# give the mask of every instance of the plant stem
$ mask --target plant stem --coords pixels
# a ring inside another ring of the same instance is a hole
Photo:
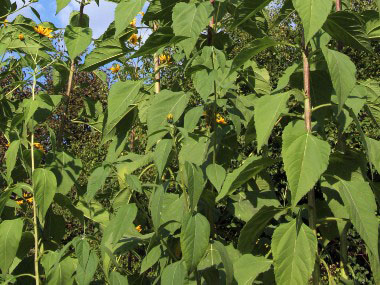
[[[340,263],[341,271],[341,276],[344,278],[348,279],[346,268],[348,260],[348,246],[347,233],[351,225],[352,224],[348,221],[345,226],[341,234],[340,239],[340,255],[341,259]]]
[[[310,135],[312,130],[311,121],[312,112],[311,105],[310,80],[310,68],[308,56],[308,48],[303,38],[303,48],[302,52],[303,62],[303,77],[304,81],[305,103],[304,108],[305,126],[306,130]],[[316,222],[316,209],[315,194],[314,189],[311,189],[308,194],[309,218],[309,226],[313,232],[316,238],[317,237]],[[313,278],[313,284],[315,285],[319,284],[320,272],[319,260],[317,251],[317,256],[314,268],[313,275],[312,280]]]
[[[338,12],[342,10],[342,7],[341,0],[336,0],[336,11]],[[342,43],[338,41],[338,47],[337,45],[338,51],[341,51],[343,49],[343,45]]]
[[[342,10],[341,1],[342,0],[336,0],[336,10],[337,12]]]
[[[34,257],[34,263],[35,275],[36,285],[40,285],[39,272],[39,251],[38,244],[39,240],[38,235],[38,229],[37,212],[36,201],[34,196],[33,201],[33,217],[34,239],[34,250],[35,248]],[[32,177],[35,169],[34,152],[34,127],[32,127],[31,140],[31,177]],[[32,97],[32,101],[36,100],[35,99],[36,78],[36,74],[37,70],[35,69],[33,73]]]
[[[313,108],[312,109],[313,112],[320,109],[326,107],[335,106],[337,106],[332,103],[325,103],[327,104],[322,104],[317,106]]]
[[[160,81],[160,77],[159,64],[160,66],[159,56],[156,52],[154,55],[154,65],[155,83],[155,92],[156,94],[160,92],[161,90]],[[156,22],[155,21],[153,25],[153,29],[155,32],[158,28],[158,26]]]
[[[70,98],[71,92],[74,73],[75,71],[75,60],[72,60],[70,70],[67,88],[66,93],[66,106],[65,104],[63,115],[61,119],[59,131],[57,138],[57,147],[59,148],[62,146],[63,142],[63,135],[64,131],[65,123],[68,117]],[[79,24],[82,25],[84,12],[85,0],[81,0],[79,19]]]

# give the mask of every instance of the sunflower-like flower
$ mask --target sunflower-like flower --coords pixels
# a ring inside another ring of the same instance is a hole
[[[120,68],[120,65],[118,64],[115,65],[110,68],[110,69],[112,73],[116,73],[119,72]]]
[[[130,25],[132,28],[136,28],[136,18],[134,18],[130,23]]]
[[[173,114],[169,113],[166,118],[168,123],[170,123],[170,125],[173,121]]]
[[[51,34],[53,31],[52,29],[43,27],[42,25],[39,25],[34,27],[35,32],[36,32],[42,36],[45,36],[49,38],[53,38],[53,35]]]
[[[141,11],[142,12],[137,13],[139,14],[143,17],[145,14],[145,13]]]
[[[24,200],[20,199],[18,200],[16,200],[16,202],[18,205],[22,205],[24,202]]]
[[[142,229],[141,225],[138,225],[136,228],[137,231],[140,232],[142,231]]]
[[[7,27],[7,25],[9,22],[6,18],[3,22],[4,27]]]
[[[137,45],[137,44],[139,41],[139,36],[138,38],[137,34],[133,34],[128,40],[131,44],[136,45]]]
[[[21,33],[18,35],[19,40],[24,41],[25,39],[24,35]]]
[[[129,38],[129,42],[134,45],[138,45],[136,44],[141,41],[141,36],[136,35],[138,34],[134,34]]]
[[[42,144],[38,143],[33,143],[33,146],[37,149],[44,152],[44,149]]]
[[[168,55],[163,54],[159,56],[159,59],[161,64],[166,64],[164,63],[169,64],[170,64],[171,59],[172,58]]]
[[[33,195],[29,193],[25,193],[27,192],[23,193],[24,200],[25,198],[28,203],[33,203]]]
[[[216,122],[219,124],[225,124],[223,125],[227,124],[226,119],[225,121],[225,117],[224,119],[219,113],[216,115]]]

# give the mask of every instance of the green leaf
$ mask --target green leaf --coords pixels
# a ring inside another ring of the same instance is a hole
[[[8,273],[8,270],[12,263],[16,255],[18,249],[22,234],[23,224],[23,219],[15,219],[13,220],[4,220],[0,225],[0,268],[2,273],[4,274]]]
[[[80,11],[75,11],[75,10],[71,12],[69,19],[69,24],[74,27],[78,27],[87,28],[89,27],[89,16],[83,13],[81,17]],[[81,19],[81,23],[80,21]]]
[[[159,93],[155,95],[148,110],[147,118],[148,132],[148,149],[152,146],[168,132],[163,127],[168,125],[167,117],[170,113],[173,117],[172,121],[173,125],[177,120],[178,121],[186,107],[188,102],[190,98],[189,94],[182,92],[173,92],[169,90],[164,90]]]
[[[174,32],[176,36],[185,36],[190,38],[183,41],[179,44],[184,50],[187,57],[189,57],[197,41],[200,34],[206,27],[209,23],[211,14],[213,10],[213,6],[207,1],[196,6],[194,3],[187,3],[183,2],[177,3],[173,9],[173,23],[172,27]]]
[[[233,280],[233,276],[234,270],[232,262],[229,256],[226,248],[221,242],[217,241],[211,240],[208,248],[204,256],[199,264],[197,268],[198,272],[205,278],[209,285],[208,278],[210,281],[212,280],[211,284],[232,284]],[[209,276],[213,276],[211,280]]]
[[[369,161],[373,164],[376,170],[380,173],[380,141],[375,140],[371,138],[365,137],[366,142],[368,150]]]
[[[77,180],[82,169],[82,163],[80,159],[76,159],[70,154],[64,151],[60,152],[57,152],[55,156],[50,158],[54,161],[49,164],[49,169],[55,174],[57,181],[57,193],[61,193],[65,195],[69,192],[76,181]]]
[[[129,285],[127,276],[123,276],[119,273],[116,271],[111,271],[109,279],[110,285]]]
[[[74,280],[74,273],[76,269],[76,260],[70,257],[66,257],[60,261],[53,266],[48,272],[47,270],[47,276],[46,280],[48,285],[62,285],[73,284]],[[50,252],[51,258],[54,261],[49,261],[50,264],[55,261],[56,257],[60,254],[54,252]],[[41,262],[44,264],[44,261]]]
[[[85,199],[88,204],[95,196],[98,190],[103,187],[105,183],[107,178],[109,175],[111,170],[110,167],[106,166],[102,166],[98,167],[93,171],[88,179],[87,190],[85,195]]]
[[[9,200],[12,193],[14,189],[12,188],[9,189],[5,191],[1,191],[0,198],[0,217],[2,213],[6,204]]]
[[[366,23],[365,22],[366,32],[367,34],[369,39],[372,40],[379,40],[380,38],[380,24],[379,13],[378,13],[375,11],[368,11],[368,17],[369,18],[365,17]],[[380,0],[379,0],[379,4],[380,2]]]
[[[203,164],[206,160],[209,153],[210,140],[209,138],[204,136],[198,137],[192,137],[188,136],[190,137],[185,138],[184,142],[178,157],[180,163],[182,164],[186,161],[193,163],[199,166]]]
[[[349,57],[342,53],[325,48],[322,49],[324,56],[326,60],[329,71],[333,86],[336,92],[338,99],[338,111],[339,113],[348,97],[351,92],[356,84],[356,68],[354,64]]]
[[[244,254],[246,253],[250,253],[252,250],[256,241],[257,241],[260,236],[269,222],[273,219],[275,215],[279,214],[284,211],[284,209],[278,208],[271,206],[263,206],[244,226],[241,231],[238,241],[238,248],[240,252]]]
[[[106,64],[111,62],[124,55],[130,50],[124,47],[118,39],[110,39],[102,43],[90,53],[86,56],[84,64],[80,68],[81,71],[92,71]]]
[[[115,35],[116,36],[120,35],[127,27],[131,27],[130,24],[132,21],[142,9],[146,1],[144,0],[121,0],[120,2],[115,9],[115,26],[116,30]]]
[[[272,0],[258,0],[254,1],[248,0],[243,0],[236,10],[234,17],[235,20],[232,27],[235,28],[241,25],[254,16],[267,6]]]
[[[253,284],[253,282],[257,277],[261,273],[266,272],[270,268],[272,264],[272,260],[267,259],[261,256],[256,256],[249,254],[243,254],[234,264],[234,274],[236,281],[240,284]]]
[[[317,239],[312,230],[304,224],[298,225],[296,219],[288,223],[283,224],[276,228],[272,237],[272,251],[274,262],[274,269],[276,281],[277,284],[302,285],[307,284],[310,277],[313,271],[317,252]]]
[[[34,170],[33,175],[33,186],[34,196],[38,211],[40,222],[42,223],[48,209],[53,201],[56,192],[57,186],[57,182],[54,173],[46,169],[39,168]]]
[[[168,161],[168,159],[172,149],[173,143],[172,139],[161,139],[157,144],[153,157],[154,162],[157,168],[159,175],[159,177],[162,177],[163,172]]]
[[[210,230],[210,226],[208,220],[201,214],[198,213],[194,215],[189,215],[183,220],[180,238],[181,248],[183,256],[182,258],[186,263],[187,268],[190,273],[195,269],[202,258],[209,245]]]
[[[130,59],[142,56],[147,55],[153,54],[160,50],[161,48],[173,45],[186,39],[188,38],[184,36],[175,36],[173,33],[172,29],[169,27],[161,27],[163,28],[159,28],[156,32],[152,33],[142,46],[131,56],[128,58]]]
[[[56,15],[64,8],[69,4],[71,0],[56,0]]]
[[[203,107],[199,106],[193,108],[186,112],[185,116],[184,117],[184,127],[188,132],[192,132],[196,127],[203,113]]]
[[[158,245],[154,247],[149,251],[149,252],[144,258],[141,263],[140,275],[141,274],[142,274],[147,270],[153,266],[154,264],[158,262],[161,256],[161,247],[162,246]]]
[[[339,11],[329,15],[323,27],[323,29],[335,39],[342,42],[344,44],[365,52],[373,53],[373,50],[361,19],[355,14],[351,12],[347,11]]]
[[[103,137],[107,137],[116,127],[119,123],[127,114],[133,110],[133,106],[132,105],[136,104],[139,97],[140,89],[142,86],[142,81],[133,81],[129,80],[127,81],[119,81],[112,85],[108,99],[107,113],[108,115],[106,123],[104,127],[103,133]]]
[[[228,174],[223,185],[222,189],[216,198],[217,202],[226,196],[232,194],[234,190],[238,188],[248,181],[263,170],[274,163],[273,159],[267,158],[260,158],[252,156],[245,160],[241,166],[233,171],[233,172]]]
[[[379,260],[378,245],[378,234],[379,222],[376,214],[377,207],[374,195],[368,183],[363,181],[349,181],[341,180],[336,184],[334,186],[339,192],[352,223],[374,256]]]
[[[187,283],[185,283],[185,279],[187,276],[186,268],[181,260],[176,262],[171,264],[165,267],[163,270],[161,278],[161,284],[174,285],[183,285]]]
[[[214,186],[218,192],[220,192],[224,181],[226,176],[226,170],[221,166],[217,164],[211,164],[207,166],[206,171],[207,176],[210,181]]]
[[[70,25],[67,25],[65,29],[64,37],[64,41],[67,48],[68,53],[71,59],[73,60],[83,52],[85,51],[87,47],[91,44],[92,38],[92,30],[89,28],[74,27]]]
[[[285,88],[288,84],[290,80],[291,75],[298,69],[300,65],[299,63],[296,63],[286,69],[284,73],[279,79],[276,89],[272,91],[272,93],[276,93]]]
[[[202,99],[207,102],[208,97],[214,92],[214,88],[215,78],[217,75],[215,70],[209,72],[205,69],[202,69],[193,74],[192,75],[193,82],[194,86]]]
[[[257,147],[259,151],[263,145],[267,144],[273,128],[280,115],[288,112],[287,103],[290,97],[290,92],[285,93],[276,95],[266,95],[261,97],[257,100],[255,102],[254,116],[255,122],[255,127],[257,135]]]
[[[5,154],[5,159],[7,171],[7,179],[10,180],[12,172],[16,164],[18,151],[21,143],[20,140],[14,140],[16,141],[12,141],[10,145]]]
[[[322,140],[305,131],[304,121],[297,121],[295,124],[291,123],[286,127],[283,133],[283,145],[282,154],[284,165],[284,167],[288,180],[292,198],[292,206],[295,207],[302,197],[310,191],[323,173],[324,173],[328,166],[330,151],[329,143]]]
[[[140,193],[142,193],[142,186],[140,181],[138,177],[134,175],[126,175],[126,181],[127,183],[131,189]]]
[[[126,204],[119,208],[119,209],[114,217],[110,221],[107,227],[104,232],[104,234],[107,238],[112,244],[116,244],[120,239],[127,231],[129,228],[133,227],[133,222],[136,217],[137,213],[137,208],[135,204]]]
[[[205,185],[205,181],[202,169],[198,166],[194,164],[190,163],[186,161],[184,165],[184,177],[185,185],[187,189],[189,195],[190,205],[190,209],[193,210],[196,208],[199,200],[203,191]]]
[[[218,241],[213,241],[210,245],[211,247],[212,245],[219,254],[222,261],[225,273],[226,285],[232,284],[233,281],[234,269],[232,262],[229,256],[225,246],[220,242]]]
[[[241,50],[241,51],[233,60],[229,74],[231,74],[241,67],[243,65],[253,57],[257,55],[261,52],[270,47],[272,47],[279,44],[280,43],[268,37],[265,37],[267,38],[256,39],[253,41],[250,47],[246,47]]]
[[[304,28],[305,41],[306,45],[316,33],[321,29],[327,18],[331,10],[332,6],[332,0],[292,0],[293,5],[300,17]]]
[[[163,207],[163,202],[165,194],[165,190],[163,186],[159,185],[154,191],[152,195],[151,194],[150,205],[150,210],[152,218],[152,221],[155,231],[158,232],[158,230],[161,225],[161,214]]]
[[[78,284],[79,285],[89,285],[92,280],[97,268],[98,263],[99,259],[94,251],[90,251],[90,247],[87,241],[80,239],[75,245],[75,249],[76,255],[78,259],[78,265],[76,270],[77,272],[75,278]]]

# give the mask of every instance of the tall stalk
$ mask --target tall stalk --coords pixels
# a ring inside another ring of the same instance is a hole
[[[161,90],[160,80],[160,76],[159,65],[160,65],[159,56],[156,52],[154,55],[154,65],[155,83],[155,92],[156,94],[160,92]],[[155,32],[158,28],[158,26],[156,22],[155,21],[153,25],[153,29]]]
[[[33,199],[33,217],[34,239],[34,263],[35,275],[36,285],[40,285],[39,272],[39,247],[38,242],[39,244],[38,231],[37,210],[35,196]],[[35,171],[34,150],[34,126],[32,126],[31,135],[31,175],[33,178],[34,169]],[[32,96],[32,101],[36,100],[35,99],[36,77],[37,68],[34,69],[33,75]]]
[[[341,1],[342,0],[336,0],[336,11],[341,11],[342,10]]]
[[[303,41],[302,51],[303,65],[303,74],[305,98],[304,105],[304,110],[305,126],[306,130],[310,135],[312,130],[311,121],[312,111],[311,104],[310,81],[310,66],[308,57],[309,55],[307,44]],[[309,209],[308,213],[309,217],[309,226],[317,238],[316,223],[316,209],[315,194],[314,189],[311,189],[308,194],[308,205]],[[317,256],[312,278],[313,280],[313,284],[315,285],[319,284],[320,272],[319,257]]]
[[[73,78],[75,70],[75,60],[72,60],[70,68],[70,71],[68,81],[67,89],[65,94],[66,96],[66,104],[64,107],[64,111],[61,119],[60,124],[59,130],[57,138],[57,145],[58,147],[62,146],[63,140],[63,136],[65,124],[68,117],[69,108],[72,86]],[[82,25],[84,12],[85,0],[81,0],[79,16],[79,25]]]

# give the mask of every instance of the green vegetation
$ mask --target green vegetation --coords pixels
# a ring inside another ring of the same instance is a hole
[[[0,244],[0,284],[280,284],[380,284],[379,234],[380,172],[380,2],[372,0],[265,0],[201,1],[151,0],[145,13],[141,12],[146,2],[141,0],[108,0],[116,3],[115,20],[98,39],[94,39],[86,6],[106,0],[80,0],[80,10],[72,13],[67,27],[57,27],[47,22],[37,23],[19,14],[13,21],[5,20],[18,11],[31,8],[28,2],[18,6],[10,0],[0,0]],[[57,0],[57,15],[70,1]]]

